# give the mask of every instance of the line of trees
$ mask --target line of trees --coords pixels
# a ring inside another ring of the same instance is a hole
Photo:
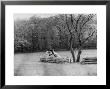
[[[97,18],[95,14],[60,14],[46,18],[41,18],[34,16],[33,16],[27,20],[15,20],[14,23],[14,48],[15,53],[18,52],[28,52],[45,51],[50,49],[61,50],[70,50],[72,54],[73,60],[73,62],[79,62],[80,60],[81,50],[84,49],[96,48],[97,46],[97,32],[96,28],[97,24]],[[77,48],[78,52],[77,58],[75,58],[75,52],[74,52]]]

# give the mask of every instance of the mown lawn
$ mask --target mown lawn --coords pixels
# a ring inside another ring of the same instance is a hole
[[[29,53],[19,54],[15,54],[14,59],[14,75],[19,76],[96,76],[97,74],[97,64],[91,64],[83,65],[75,63],[67,64],[69,63],[65,64],[61,64],[49,63],[43,63],[39,62],[40,57],[43,53],[44,55],[44,52],[38,52],[34,53]],[[95,50],[83,50],[81,57],[81,59],[85,57],[96,57],[97,55],[97,51]],[[56,52],[58,53],[63,57],[71,57],[71,55],[70,51],[60,51]]]

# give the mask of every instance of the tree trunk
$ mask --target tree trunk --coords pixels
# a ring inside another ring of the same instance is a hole
[[[78,51],[77,58],[76,62],[80,62],[80,57],[82,52],[80,48]]]
[[[70,48],[73,59],[73,62],[75,62],[75,57],[74,50],[72,46],[72,42],[71,41]]]
[[[71,35],[70,40],[70,47],[71,55],[72,53],[73,62],[75,62],[75,56],[73,46],[73,37]]]
[[[73,58],[73,62],[75,62],[75,57],[73,48],[71,48],[71,53]]]

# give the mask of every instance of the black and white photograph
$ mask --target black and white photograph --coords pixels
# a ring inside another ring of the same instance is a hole
[[[14,76],[97,76],[97,14],[95,13],[83,13],[55,14],[57,13],[50,14],[46,13],[42,14],[36,13],[37,14],[26,13],[28,14],[22,13],[15,14],[13,15],[14,21]]]
[[[106,5],[73,5],[69,5],[65,3],[64,5],[59,3],[53,3],[54,5],[44,3],[40,4],[41,3],[35,3],[38,5],[7,5],[5,8],[5,60],[5,67],[6,69],[5,73],[5,77],[6,85],[81,85],[89,85],[106,84]]]

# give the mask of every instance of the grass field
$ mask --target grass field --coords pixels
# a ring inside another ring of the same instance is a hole
[[[47,63],[43,63],[39,62],[40,56],[41,56],[45,53],[43,52],[38,52],[34,53],[27,53],[19,54],[15,54],[14,59],[14,75],[17,76],[96,76],[97,74],[97,64],[92,64],[82,65],[77,63],[65,64],[61,64]],[[83,50],[81,57],[81,59],[85,57],[96,57],[97,55],[97,50]],[[58,53],[63,57],[71,57],[71,55],[70,51],[60,51],[56,52]]]

